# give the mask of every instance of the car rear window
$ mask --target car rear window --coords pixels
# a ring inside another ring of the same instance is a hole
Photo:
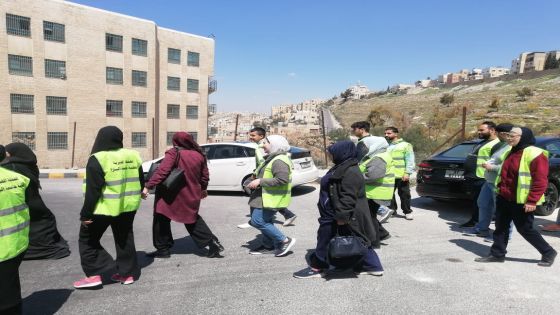
[[[311,156],[310,151],[306,149],[295,147],[291,147],[289,151],[289,152],[291,155],[291,159],[299,159]]]
[[[466,158],[473,150],[476,144],[477,143],[468,143],[466,144],[461,144],[451,148],[441,153],[440,156],[444,157],[453,158]]]

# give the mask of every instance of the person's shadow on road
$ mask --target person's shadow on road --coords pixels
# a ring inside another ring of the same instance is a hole
[[[37,291],[28,296],[23,299],[23,314],[44,314],[49,315],[57,313],[60,309],[66,302],[73,291],[69,289],[46,289],[48,290]]]

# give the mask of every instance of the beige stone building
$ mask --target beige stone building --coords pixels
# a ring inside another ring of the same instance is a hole
[[[6,144],[15,141],[25,142],[35,150],[41,168],[57,168],[84,167],[98,129],[107,125],[116,125],[124,131],[124,146],[138,150],[144,159],[151,159],[162,154],[170,142],[170,136],[177,131],[189,131],[201,142],[205,142],[207,137],[208,95],[217,89],[212,77],[214,69],[214,39],[208,38],[159,27],[154,22],[60,0],[1,0],[0,13],[4,20],[0,25],[0,124],[2,128],[0,143]]]

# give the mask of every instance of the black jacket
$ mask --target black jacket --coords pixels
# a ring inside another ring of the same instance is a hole
[[[369,247],[375,240],[375,230],[365,194],[365,185],[362,173],[360,172],[357,160],[351,159],[340,164],[329,178],[329,196],[331,204],[334,210],[334,219],[348,222],[352,231],[357,235],[363,238]]]

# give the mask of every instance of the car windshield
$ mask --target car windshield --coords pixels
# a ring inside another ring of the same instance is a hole
[[[476,144],[477,143],[464,143],[466,144],[461,144],[453,147],[441,153],[440,156],[444,157],[453,158],[465,158],[467,157],[469,153],[471,153],[474,148]]]

